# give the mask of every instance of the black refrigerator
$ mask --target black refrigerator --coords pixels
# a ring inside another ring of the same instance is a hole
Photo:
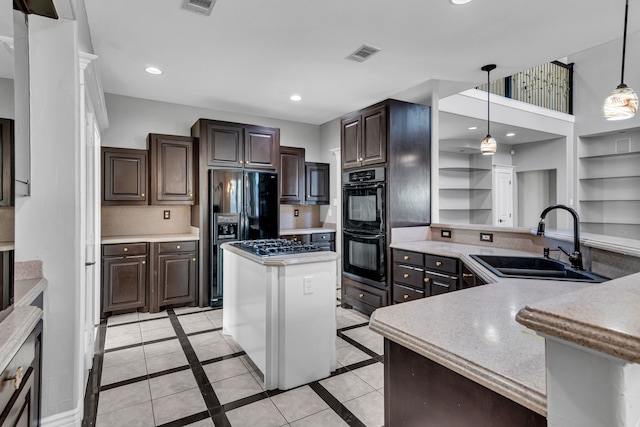
[[[236,240],[249,240],[275,238],[279,238],[279,214],[278,177],[276,172],[239,170],[229,170],[211,169],[209,173],[209,207],[210,241],[212,245],[210,253],[210,306],[222,306],[223,295],[222,282],[222,252],[219,246],[223,243]]]

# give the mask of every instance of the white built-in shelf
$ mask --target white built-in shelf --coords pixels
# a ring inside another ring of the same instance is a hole
[[[443,167],[445,168],[440,168],[439,171],[444,172],[469,172],[467,173],[474,172],[489,172],[492,170],[488,168],[482,168],[460,167]]]
[[[581,160],[602,159],[621,157],[626,157],[631,156],[640,155],[640,152],[627,152],[625,153],[612,153],[596,155],[579,157]]]
[[[491,211],[491,208],[440,208],[440,211],[486,211]]]
[[[440,191],[467,191],[471,192],[476,191],[491,191],[491,189],[489,188],[440,188]]]
[[[640,176],[636,175],[624,175],[622,176],[611,176],[591,177],[582,177],[581,176],[580,181],[594,180],[602,180],[623,179],[640,179]]]

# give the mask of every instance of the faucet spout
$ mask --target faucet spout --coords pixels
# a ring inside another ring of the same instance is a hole
[[[577,212],[573,209],[563,204],[556,204],[548,207],[543,210],[540,217],[540,221],[538,225],[537,234],[540,235],[544,235],[545,227],[544,219],[550,210],[559,209],[565,210],[571,214],[573,218],[574,232],[574,252],[569,255],[569,260],[573,268],[577,270],[583,270],[582,255],[580,251],[579,217]]]

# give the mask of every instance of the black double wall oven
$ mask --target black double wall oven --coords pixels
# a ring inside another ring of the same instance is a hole
[[[386,233],[385,210],[386,185],[385,180],[385,171],[383,167],[369,169],[343,173],[342,179],[343,203],[343,273],[347,276],[364,283],[384,289],[386,285]]]

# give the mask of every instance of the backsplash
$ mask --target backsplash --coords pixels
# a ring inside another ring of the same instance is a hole
[[[314,206],[294,205],[280,205],[280,229],[308,228],[321,227],[322,223],[320,219],[320,206],[312,205]],[[296,210],[298,210],[299,216],[294,216]]]
[[[172,234],[191,233],[191,206],[103,206],[101,220],[101,233],[102,237],[128,235]],[[170,211],[170,220],[163,219],[164,211]]]
[[[0,242],[14,242],[14,207],[8,208],[0,208]]]

